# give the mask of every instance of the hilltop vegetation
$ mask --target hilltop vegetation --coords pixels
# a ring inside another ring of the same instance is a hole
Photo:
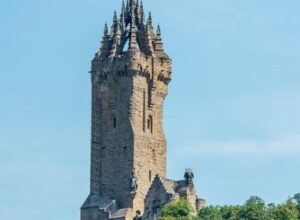
[[[239,205],[213,206],[208,206],[202,209],[196,216],[190,204],[186,201],[182,200],[166,205],[162,210],[161,216],[160,220],[300,220],[300,193],[291,198],[290,198],[285,202],[281,204],[266,204],[261,198],[254,196],[250,197],[243,205]]]

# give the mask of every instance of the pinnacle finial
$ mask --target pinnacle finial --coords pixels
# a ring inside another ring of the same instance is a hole
[[[144,23],[145,18],[144,15],[143,1],[141,0],[140,7],[139,11],[140,9],[141,23]]]
[[[149,12],[148,21],[149,24],[152,25],[152,16],[151,12]]]
[[[127,0],[126,3],[126,10],[128,13],[129,7],[129,0]]]
[[[118,22],[117,13],[118,12],[114,11],[113,22],[114,24]]]
[[[124,0],[122,0],[122,5],[121,12],[121,16],[123,16],[124,17],[126,12],[126,8]]]
[[[124,0],[122,0],[122,7],[120,17],[120,22],[123,26],[123,24],[125,21],[126,12],[126,8]]]
[[[105,23],[104,30],[104,36],[107,36],[108,34],[108,27],[107,23]]]
[[[144,13],[143,1],[141,0],[140,5],[140,9],[141,13]]]
[[[125,4],[124,0],[122,0],[122,12],[125,11]]]
[[[159,23],[157,27],[156,34],[157,36],[161,36],[161,31]]]
[[[135,0],[130,0],[129,4],[130,8],[131,11],[135,9],[135,4],[136,4]]]

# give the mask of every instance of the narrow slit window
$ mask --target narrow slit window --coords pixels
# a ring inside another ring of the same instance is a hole
[[[117,119],[115,118],[113,118],[113,128],[116,128],[117,124]]]
[[[152,171],[150,169],[149,174],[149,182],[153,181],[152,180]]]
[[[126,159],[127,157],[128,148],[127,147],[123,147],[123,158]]]
[[[152,116],[149,116],[147,120],[147,129],[151,131],[152,134],[153,131],[153,121]]]

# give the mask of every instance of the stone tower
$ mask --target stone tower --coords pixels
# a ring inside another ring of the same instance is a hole
[[[146,21],[142,2],[130,0],[126,5],[123,3],[119,19],[115,11],[113,18],[113,24],[110,30],[105,24],[102,46],[92,62],[91,80],[92,84],[92,129],[91,152],[91,183],[89,200],[98,200],[113,201],[119,209],[130,208],[137,210],[144,210],[144,199],[156,174],[165,178],[166,172],[166,140],[162,126],[163,112],[163,102],[167,94],[168,84],[171,79],[171,60],[164,51],[159,25],[154,32],[150,13]],[[94,218],[85,218],[87,209],[83,209],[82,220]],[[137,187],[132,186],[136,180]],[[89,207],[88,201],[84,207]]]
[[[164,50],[159,26],[154,30],[150,12],[146,20],[142,2],[138,0],[129,0],[125,5],[123,1],[120,17],[115,11],[111,28],[105,25],[101,48],[96,54],[92,62],[91,78],[92,86],[91,168],[90,187],[90,194],[81,209],[81,220],[132,219],[138,210],[144,213],[147,205],[145,201],[150,188],[155,178],[159,177],[163,179],[166,177],[166,140],[162,125],[164,100],[167,94],[169,83],[171,79],[171,60]]]

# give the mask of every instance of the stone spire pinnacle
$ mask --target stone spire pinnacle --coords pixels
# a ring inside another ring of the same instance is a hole
[[[143,1],[141,1],[140,6],[140,11],[141,19],[141,23],[145,23],[144,22],[145,17],[143,16],[145,16],[144,13]]]
[[[132,51],[136,50],[137,48],[136,30],[135,19],[136,19],[135,16],[134,12],[132,9],[131,18],[130,29],[129,46],[129,50]]]
[[[140,19],[140,5],[139,7],[140,3],[139,5],[139,0],[136,1],[135,9],[135,13],[137,22],[139,23]]]
[[[130,8],[133,9],[134,9],[134,8],[136,1],[134,0],[130,0]]]
[[[161,36],[161,32],[160,25],[158,24],[156,32],[156,34],[159,38]]]
[[[125,30],[125,26],[126,12],[126,8],[124,0],[122,1],[122,5],[120,17],[120,25],[122,29],[123,32]]]
[[[115,24],[118,22],[117,13],[118,12],[114,11],[113,22]]]
[[[163,45],[161,36],[161,32],[160,25],[158,25],[156,31],[155,46],[155,51],[159,52],[157,51],[162,52],[163,50]]]
[[[122,0],[122,4],[121,13],[125,13],[126,9],[125,3],[124,0]]]
[[[128,13],[129,9],[129,0],[127,0],[126,3],[126,10]]]
[[[109,48],[109,36],[108,27],[107,23],[105,23],[104,28],[104,34],[102,40],[102,44],[100,50],[97,52],[96,57],[102,59],[107,55],[109,51],[108,52]]]
[[[138,10],[140,6],[139,7],[140,3],[139,0],[137,0],[135,6]]]
[[[118,21],[118,19],[116,23],[114,23],[114,30],[113,34],[112,43],[110,54],[110,57],[113,57],[117,55],[119,51],[119,49],[121,38],[121,34],[120,25]]]
[[[126,9],[126,8],[124,0],[122,2],[122,6],[121,10],[120,19],[123,20],[125,19]]]
[[[104,37],[108,36],[108,27],[107,23],[105,23],[104,30]]]
[[[120,31],[120,26],[118,20],[117,13],[118,12],[114,11],[113,22],[113,27],[112,25],[113,31],[114,35],[116,32]]]
[[[152,23],[152,15],[150,11],[149,13],[147,23],[148,26],[149,24],[149,27],[153,28]]]

